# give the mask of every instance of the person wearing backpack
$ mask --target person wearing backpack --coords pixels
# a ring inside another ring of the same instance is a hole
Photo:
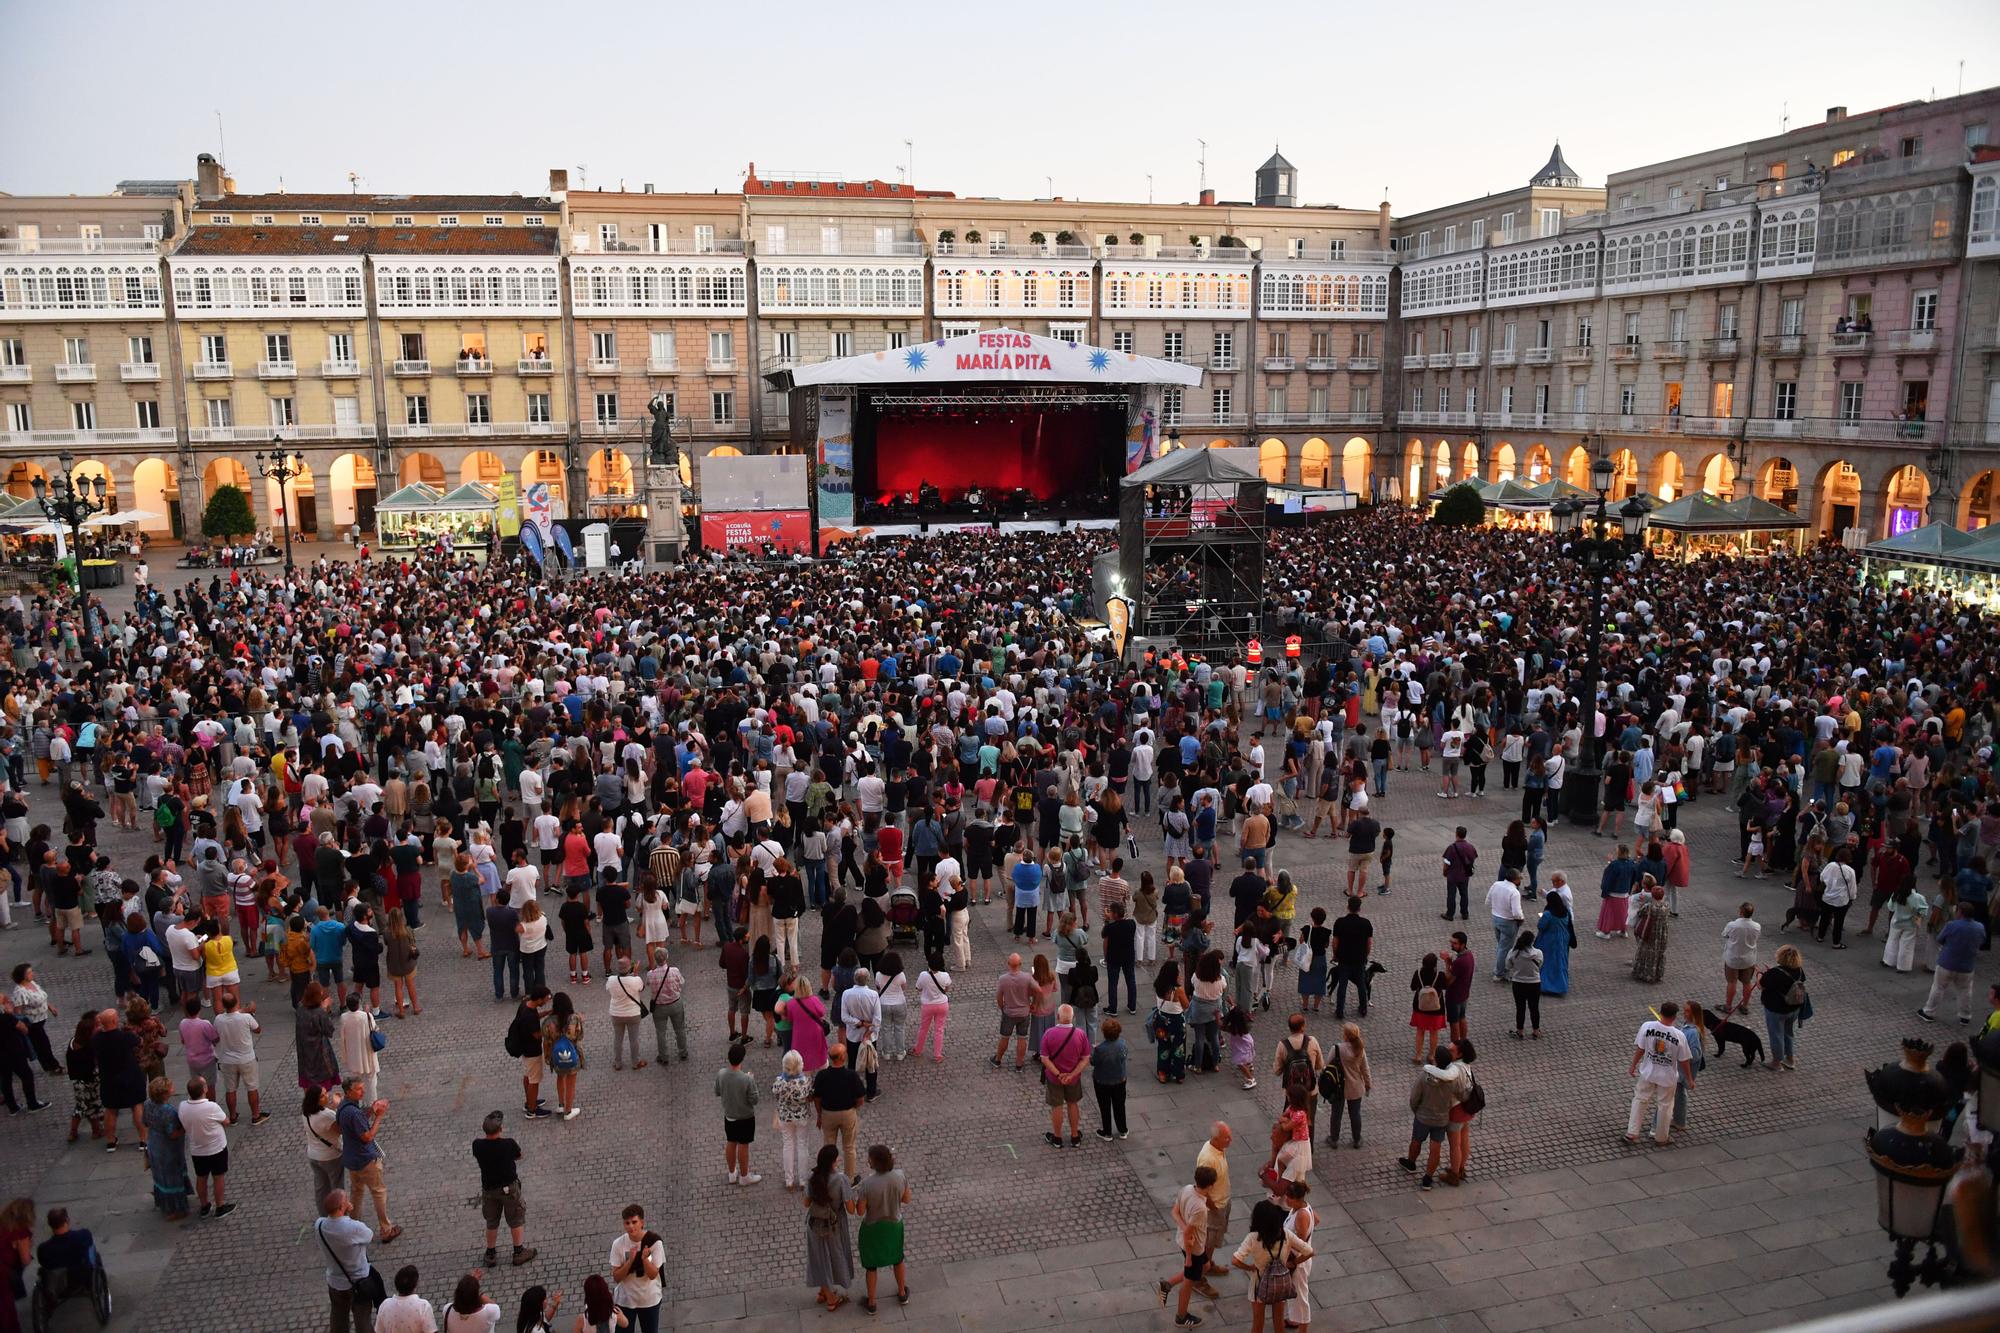
[[[1252,1333],[1263,1333],[1267,1314],[1275,1331],[1283,1333],[1285,1307],[1297,1293],[1299,1282],[1298,1267],[1315,1256],[1312,1247],[1287,1227],[1288,1208],[1272,1199],[1260,1200],[1252,1210],[1249,1233],[1232,1256],[1232,1265],[1254,1275],[1251,1291]]]
[[[555,1075],[561,1118],[572,1121],[581,1112],[575,1101],[577,1075],[585,1064],[582,1044],[584,1023],[567,992],[557,992],[552,996],[549,1016],[543,1021],[541,1031],[544,1061]]]
[[[1316,1127],[1319,1075],[1328,1063],[1316,1038],[1306,1034],[1306,1021],[1303,1013],[1294,1013],[1288,1021],[1288,1035],[1278,1042],[1273,1070],[1285,1095],[1287,1106],[1305,1112],[1309,1130]]]

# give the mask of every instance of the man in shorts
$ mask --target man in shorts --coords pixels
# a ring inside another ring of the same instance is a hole
[[[523,1154],[516,1140],[502,1135],[504,1116],[500,1110],[488,1112],[482,1124],[483,1136],[472,1143],[472,1152],[481,1174],[481,1206],[485,1229],[484,1266],[495,1265],[498,1226],[503,1216],[510,1231],[513,1265],[520,1266],[532,1260],[538,1251],[524,1245],[525,1204],[517,1166]]]
[[[1397,1162],[1406,1172],[1415,1173],[1418,1169],[1417,1156],[1427,1142],[1428,1146],[1420,1188],[1431,1191],[1443,1145],[1448,1137],[1451,1110],[1461,1098],[1458,1081],[1444,1073],[1456,1056],[1455,1046],[1448,1042],[1440,1046],[1433,1057],[1434,1064],[1419,1070],[1410,1094],[1409,1103],[1413,1116],[1412,1136],[1406,1154]]]
[[[198,1077],[187,1083],[187,1097],[177,1110],[195,1173],[200,1217],[207,1218],[212,1214],[219,1220],[233,1214],[237,1205],[225,1201],[225,1183],[228,1166],[228,1116],[222,1107],[210,1099],[208,1081]],[[211,1202],[211,1185],[213,1189],[213,1206]]]
[[[1190,1300],[1195,1291],[1207,1287],[1206,1274],[1210,1259],[1207,1192],[1216,1185],[1216,1170],[1208,1166],[1197,1166],[1191,1184],[1184,1186],[1177,1197],[1172,1213],[1181,1248],[1182,1266],[1179,1272],[1159,1280],[1157,1285],[1163,1307],[1177,1285],[1180,1289],[1176,1301],[1176,1327],[1198,1327],[1204,1320],[1189,1311]]]
[[[1722,932],[1722,962],[1727,984],[1722,1017],[1727,1018],[1740,1007],[1747,1010],[1756,976],[1761,926],[1754,921],[1755,905],[1745,901],[1739,906],[1738,916],[1725,925]],[[1738,1006],[1737,993],[1739,985],[1742,990],[1742,1004]]]
[[[1009,954],[1006,970],[996,984],[996,1003],[1000,1011],[1000,1031],[998,1045],[990,1063],[1000,1068],[1010,1037],[1015,1041],[1016,1071],[1024,1068],[1028,1033],[1030,1029],[1032,1010],[1039,993],[1034,978],[1023,970],[1021,954]]]
[[[255,1002],[239,1007],[239,998],[232,989],[222,992],[220,1011],[211,1022],[218,1036],[216,1046],[229,1123],[237,1123],[237,1102],[239,1090],[246,1091],[252,1126],[271,1119],[260,1107],[259,1074],[255,1039],[262,1029],[255,1016]]]
[[[545,1108],[539,1089],[545,1067],[541,1029],[545,1009],[551,1002],[551,994],[546,986],[538,986],[529,990],[518,1008],[507,1033],[505,1050],[520,1061],[524,1091],[524,1115],[530,1119],[548,1118],[554,1114]]]
[[[1092,1044],[1087,1034],[1074,1024],[1074,1007],[1064,1003],[1056,1012],[1056,1023],[1044,1033],[1038,1054],[1043,1069],[1046,1100],[1050,1110],[1051,1130],[1043,1136],[1051,1146],[1059,1149],[1063,1146],[1062,1131],[1065,1112],[1068,1118],[1070,1147],[1079,1148],[1083,1144],[1080,1124],[1083,1072],[1089,1067]]]

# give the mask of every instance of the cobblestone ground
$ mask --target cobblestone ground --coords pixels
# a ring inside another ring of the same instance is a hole
[[[1872,1116],[1858,1068],[1891,1057],[1927,979],[1884,972],[1869,939],[1842,953],[1805,945],[1818,1016],[1800,1035],[1798,1073],[1777,1074],[1712,1060],[1696,1094],[1693,1127],[1669,1150],[1623,1144],[1630,1042],[1649,1005],[1672,997],[1720,1003],[1719,930],[1741,900],[1757,902],[1770,950],[1786,898],[1773,884],[1733,879],[1734,824],[1715,801],[1685,811],[1696,874],[1672,927],[1666,983],[1642,987],[1629,978],[1630,945],[1580,932],[1570,997],[1544,1001],[1544,1039],[1514,1043],[1508,990],[1487,980],[1491,942],[1474,885],[1473,946],[1482,966],[1470,1013],[1489,1105],[1475,1127],[1468,1183],[1422,1195],[1394,1163],[1404,1144],[1411,1035],[1404,978],[1448,933],[1433,869],[1455,823],[1467,824],[1488,868],[1515,802],[1510,793],[1444,803],[1417,772],[1395,774],[1381,815],[1398,832],[1398,882],[1391,898],[1368,900],[1388,986],[1364,1025],[1376,1074],[1360,1151],[1319,1152],[1314,1174],[1320,1221],[1311,1283],[1318,1329],[1762,1329],[1887,1298],[1887,1244],[1874,1223],[1874,1185],[1858,1139]],[[876,1320],[938,1329],[1165,1328],[1151,1282],[1172,1267],[1166,1211],[1213,1119],[1235,1124],[1236,1240],[1280,1095],[1271,1078],[1249,1093],[1221,1075],[1166,1089],[1149,1080],[1150,1046],[1133,1030],[1132,1137],[1056,1153],[1040,1139],[1046,1117],[1033,1075],[992,1069],[993,981],[1008,948],[1003,908],[975,909],[973,966],[958,979],[944,1065],[913,1059],[884,1068],[883,1098],[862,1111],[862,1140],[890,1143],[912,1176],[910,1305],[887,1300]],[[602,983],[572,991],[589,1023],[577,1121],[509,1124],[524,1146],[532,1263],[486,1276],[506,1312],[531,1281],[578,1296],[584,1275],[602,1269],[620,1205],[640,1200],[669,1244],[669,1323],[763,1330],[865,1322],[858,1305],[826,1318],[803,1285],[803,1223],[795,1197],[784,1193],[768,1119],[755,1149],[763,1184],[736,1188],[724,1180],[712,1075],[723,1063],[722,981],[711,949],[677,955],[690,980],[691,1063],[612,1071]],[[269,1124],[232,1132],[230,1194],[244,1206],[225,1223],[168,1224],[152,1211],[138,1154],[63,1143],[67,1087],[57,1082],[57,1111],[9,1121],[0,1144],[0,1194],[65,1205],[100,1237],[121,1307],[114,1328],[313,1330],[327,1320],[296,1106],[290,1011],[258,961],[245,968],[245,997],[261,1001]],[[407,1234],[375,1255],[385,1270],[415,1262],[434,1300],[481,1257],[470,1143],[486,1110],[519,1107],[517,1067],[500,1049],[511,1006],[493,1002],[487,966],[461,958],[441,912],[420,934],[423,1016],[389,1024],[382,1079],[391,1210]],[[104,958],[54,959],[30,920],[7,939],[6,960],[33,959],[66,1018],[109,995]],[[1302,909],[1340,906],[1334,844],[1284,835],[1275,861],[1301,877]],[[1566,826],[1557,830],[1542,871],[1566,870],[1581,886],[1581,926],[1595,918],[1597,872],[1613,844]],[[1296,974],[1286,970],[1255,1036],[1267,1061]],[[1247,1307],[1228,1281],[1225,1303],[1196,1302],[1212,1326],[1248,1327]],[[143,859],[148,835],[112,831],[106,844],[122,866]],[[775,1053],[756,1046],[750,1064],[763,1085],[776,1073]],[[1141,843],[1141,868],[1160,869],[1157,838]],[[88,1327],[82,1306],[69,1306],[57,1326]],[[1330,1040],[1330,1009],[1310,1029]],[[37,818],[56,811],[37,791]]]

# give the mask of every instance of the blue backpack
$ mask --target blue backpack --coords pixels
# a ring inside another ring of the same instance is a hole
[[[580,1065],[580,1053],[574,1041],[567,1035],[557,1037],[550,1050],[550,1060],[553,1069],[560,1073],[574,1072]]]

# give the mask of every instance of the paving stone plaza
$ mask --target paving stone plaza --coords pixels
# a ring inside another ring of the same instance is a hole
[[[1492,983],[1483,892],[1517,799],[1496,787],[1485,799],[1438,800],[1432,775],[1397,772],[1376,812],[1398,835],[1395,892],[1366,901],[1386,975],[1364,1026],[1374,1073],[1360,1149],[1318,1150],[1310,1181],[1319,1218],[1311,1283],[1315,1330],[1760,1329],[1887,1299],[1889,1244],[1875,1223],[1875,1185],[1860,1139],[1873,1117],[1860,1069],[1892,1058],[1929,980],[1880,968],[1879,936],[1839,953],[1804,944],[1818,1013],[1800,1032],[1796,1073],[1712,1059],[1698,1081],[1691,1127],[1669,1148],[1623,1142],[1633,1035],[1651,1007],[1669,999],[1721,1003],[1720,929],[1744,899],[1757,903],[1768,957],[1789,895],[1776,882],[1734,878],[1735,822],[1719,800],[1682,808],[1694,872],[1671,927],[1663,983],[1633,981],[1630,942],[1593,938],[1598,874],[1615,843],[1566,824],[1553,831],[1540,877],[1566,870],[1578,889],[1580,927],[1569,996],[1545,1000],[1542,1040],[1514,1042],[1508,988]],[[667,1326],[771,1330],[866,1324],[859,1302],[827,1317],[805,1284],[803,1209],[781,1186],[767,1098],[754,1160],[765,1180],[747,1188],[726,1182],[714,1075],[724,1062],[723,982],[714,949],[674,951],[689,980],[691,1062],[612,1071],[602,980],[572,992],[588,1026],[577,1119],[523,1123],[518,1065],[501,1048],[512,1005],[493,1002],[487,966],[460,956],[428,875],[417,983],[424,1014],[388,1024],[380,1078],[390,1211],[406,1234],[373,1254],[385,1274],[413,1262],[439,1306],[483,1248],[471,1144],[488,1109],[504,1109],[523,1150],[532,1265],[485,1274],[507,1320],[531,1281],[566,1292],[565,1331],[586,1274],[603,1271],[622,1205],[638,1201],[667,1243]],[[1110,1145],[1086,1134],[1081,1150],[1049,1148],[1042,1091],[1032,1075],[993,1069],[994,983],[1010,945],[1004,906],[974,908],[971,967],[958,973],[943,1065],[916,1058],[883,1067],[880,1099],[862,1109],[860,1141],[891,1145],[909,1176],[910,1302],[899,1307],[887,1282],[877,1322],[934,1330],[1170,1328],[1153,1283],[1178,1267],[1167,1213],[1215,1119],[1234,1126],[1232,1246],[1242,1236],[1281,1092],[1274,1077],[1245,1092],[1228,1072],[1158,1086],[1142,1022],[1132,1019],[1131,1137]],[[68,1085],[53,1080],[55,1110],[8,1120],[0,1146],[0,1195],[63,1205],[97,1236],[113,1277],[119,1330],[320,1330],[327,1318],[297,1103],[287,993],[247,961],[244,991],[267,1021],[260,1048],[270,1122],[231,1131],[230,1193],[243,1206],[226,1221],[165,1222],[151,1206],[139,1153],[63,1143]],[[1469,1179],[1425,1194],[1396,1165],[1407,1135],[1412,1040],[1405,980],[1423,952],[1445,947],[1437,859],[1460,822],[1482,853],[1468,932],[1480,964],[1469,1015],[1488,1107],[1474,1124]],[[7,961],[32,960],[64,1018],[108,995],[103,955],[55,959],[32,919],[7,938]],[[1299,914],[1340,907],[1345,844],[1284,831],[1273,859],[1302,883]],[[1260,1067],[1270,1061],[1298,974],[1285,968],[1255,1029]],[[1214,1327],[1249,1327],[1240,1274],[1193,1306]],[[122,867],[151,853],[149,836],[105,827],[104,846]],[[1157,828],[1139,819],[1140,869],[1163,870]],[[764,1089],[778,1070],[774,1051],[754,1045],[748,1065]],[[61,817],[47,790],[34,789],[36,820]],[[1330,1005],[1308,1028],[1328,1043],[1336,1034]],[[87,1311],[69,1304],[57,1327],[88,1327]],[[817,918],[807,916],[803,952],[816,957]],[[185,1076],[177,1042],[168,1072]],[[1962,1035],[1947,1021],[1926,1036]]]

